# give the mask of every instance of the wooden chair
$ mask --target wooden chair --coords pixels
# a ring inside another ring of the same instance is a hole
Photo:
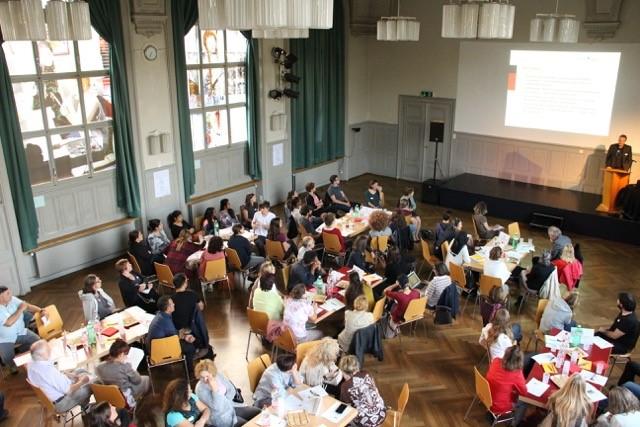
[[[448,241],[444,241],[441,245],[441,249],[442,259],[446,261],[448,255],[450,250],[450,245]]]
[[[45,324],[42,318],[42,314],[39,312],[35,313],[34,318],[39,336],[43,339],[48,340],[62,336],[64,329],[63,321],[57,308],[55,305],[49,305],[44,308],[46,312],[47,323]]]
[[[249,308],[247,306],[247,314],[249,325],[249,331],[246,351],[245,358],[248,362],[248,354],[250,342],[253,333],[258,337],[262,337],[266,338],[267,334],[267,327],[269,319],[267,313]]]
[[[339,239],[337,235],[331,233],[323,232],[322,237],[324,248],[322,262],[324,262],[325,255],[333,256],[337,264],[341,266],[344,262],[346,252],[342,251],[342,247]],[[342,259],[342,262],[339,261]]]
[[[402,332],[401,327],[408,324],[410,325],[410,333],[415,335],[415,331],[417,327],[418,322],[424,319],[424,314],[426,310],[427,302],[427,296],[416,299],[410,301],[404,314],[404,321],[399,324],[399,339],[402,346]],[[423,328],[426,336],[427,335],[426,326],[424,322],[422,322]]]
[[[450,272],[450,276],[453,282],[455,282],[462,296],[466,294],[465,302],[461,312],[461,316],[466,308],[468,303],[469,297],[472,292],[472,289],[467,287],[467,278],[463,267],[456,264],[451,261],[448,266]]]
[[[518,222],[515,222],[508,224],[508,228],[507,228],[509,236],[515,236],[513,235],[521,236],[519,224]]]
[[[296,350],[296,362],[298,367],[300,367],[304,358],[305,358],[307,354],[321,342],[321,340],[310,341],[301,343],[297,345]]]
[[[633,352],[633,348],[630,352],[623,354],[610,354],[609,359],[609,368],[607,377],[611,377],[612,372],[615,366],[619,364],[625,365],[626,363],[630,361],[631,356]]]
[[[137,273],[142,275],[141,269],[137,260],[135,256],[129,252],[127,252],[127,255],[130,263],[131,263],[133,271],[137,272]]]
[[[91,389],[94,396],[96,402],[100,402],[107,401],[113,406],[119,409],[129,409],[126,399],[120,389],[117,385],[108,385],[93,383],[91,385]]]
[[[422,270],[427,263],[431,267],[431,272],[427,280],[430,280],[434,273],[434,269],[436,264],[441,261],[437,257],[433,256],[430,252],[429,243],[425,240],[421,238],[420,240],[423,260],[420,270],[417,272],[419,276]]]
[[[288,264],[284,264],[281,268],[276,267],[276,286],[280,292],[284,294],[288,294],[288,290],[289,274],[291,266]]]
[[[397,409],[388,408],[387,414],[383,424],[381,425],[384,427],[397,427],[401,425],[401,421],[407,404],[409,399],[410,391],[408,383],[404,383],[404,384],[398,397],[397,405]]]
[[[266,239],[265,250],[267,258],[273,261],[285,262],[285,252],[282,243],[283,242]]]
[[[76,413],[74,413],[73,408],[65,412],[59,412],[56,410],[54,405],[40,388],[31,383],[28,379],[25,379],[34,392],[41,406],[41,413],[40,426],[44,422],[45,427],[51,426],[53,421],[55,420],[56,424],[59,424],[61,418],[64,427],[70,422],[73,427],[75,418],[82,415],[82,410],[80,410]]]
[[[242,287],[244,290],[244,286],[249,273],[249,269],[242,267],[242,263],[238,254],[236,250],[231,248],[226,248],[225,251],[226,258],[229,264],[230,271],[237,272],[241,274],[242,280]]]
[[[538,342],[542,342],[544,345],[544,333],[540,329],[540,322],[545,309],[549,301],[548,299],[539,299],[538,302],[535,316],[535,320],[536,328],[533,332],[527,344],[524,348],[527,350],[533,338],[535,344],[534,349],[537,353],[537,348]]]
[[[162,287],[167,289],[171,292],[175,292],[175,286],[173,282],[173,278],[174,276],[169,266],[161,263],[154,262],[154,266],[158,282]]]
[[[296,354],[297,343],[295,337],[289,328],[285,326],[283,333],[277,338],[273,341],[272,360],[278,354],[278,350],[281,349],[287,352],[292,354]]]
[[[376,237],[372,237],[371,242],[371,247],[373,250],[377,250],[383,253],[387,253],[388,247],[389,236],[378,236]]]
[[[474,398],[465,414],[464,419],[466,421],[472,408],[479,399],[493,418],[492,426],[507,421],[513,420],[513,411],[509,411],[502,413],[495,413],[491,411],[492,399],[490,387],[488,382],[474,365],[475,385],[475,394]],[[501,419],[501,418],[507,415],[507,418]]]
[[[262,354],[262,355],[248,363],[247,366],[248,377],[250,386],[250,390],[253,394],[257,386],[263,373],[271,364],[271,357],[267,354]]]
[[[384,313],[384,306],[386,301],[385,297],[378,299],[375,304],[373,308],[373,317],[375,322],[379,321],[382,317]]]
[[[472,220],[471,221],[473,225],[474,236],[473,237],[474,241],[478,241],[479,242],[481,240],[479,235],[477,225],[475,220],[472,216]]]
[[[502,286],[502,282],[500,278],[495,277],[482,274],[480,276],[478,292],[477,293],[476,300],[474,308],[473,315],[475,315],[476,307],[478,306],[479,302],[481,296],[490,296],[491,290],[495,287]]]
[[[518,316],[521,312],[522,308],[526,303],[530,297],[533,298],[539,298],[538,290],[528,288],[528,287],[525,282],[523,285],[525,292],[518,308]]]
[[[367,284],[368,283],[363,283],[362,290],[363,288],[363,293],[367,300],[368,304],[368,310],[372,310],[375,304],[375,298],[374,293],[372,287]]]
[[[227,273],[226,267],[226,263],[225,258],[219,258],[221,259],[210,260],[206,262],[204,274],[201,279],[201,283],[203,296],[205,295],[206,288],[210,285],[222,282],[226,282],[229,294],[229,298],[231,298],[231,293],[230,284]]]
[[[175,335],[158,339],[151,339],[149,354],[147,357],[148,370],[152,391],[155,395],[155,392],[152,375],[152,368],[154,368],[176,363],[183,363],[187,380],[189,380],[189,374],[186,359],[182,353],[180,342],[178,335]]]

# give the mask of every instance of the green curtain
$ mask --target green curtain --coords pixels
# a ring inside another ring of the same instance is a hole
[[[248,42],[246,61],[246,82],[247,130],[248,143],[247,170],[252,179],[260,179],[261,175],[259,146],[259,131],[260,127],[259,120],[259,60],[258,41],[251,38],[251,31],[243,31],[242,33]]]
[[[298,57],[298,61],[292,68],[293,73],[302,78],[299,83],[292,88],[300,92],[299,99],[291,99],[292,121],[292,160],[294,169],[310,167],[320,163],[344,156],[345,102],[345,34],[342,1],[334,1],[334,20],[332,30],[311,30],[308,39],[291,39],[289,51]]]
[[[116,182],[117,204],[122,209],[131,217],[140,217],[140,194],[134,152],[134,142],[131,123],[130,101],[127,83],[127,75],[125,65],[125,49],[121,16],[119,1],[105,0],[91,0],[89,3],[91,24],[101,37],[109,43],[111,91],[113,110],[114,148],[116,159]]]
[[[197,0],[171,0],[171,13],[175,67],[177,91],[177,106],[180,137],[180,145],[183,179],[185,194],[185,201],[188,202],[195,191],[195,169],[190,119],[186,62],[184,38],[196,22],[198,18]]]
[[[38,223],[28,171],[26,158],[10,76],[2,45],[4,41],[0,32],[0,95],[0,134],[0,143],[2,147],[9,184],[21,242],[22,250],[27,252],[37,247],[38,231]]]

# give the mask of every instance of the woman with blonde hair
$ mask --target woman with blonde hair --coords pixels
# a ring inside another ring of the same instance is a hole
[[[353,336],[358,329],[364,328],[376,322],[375,321],[372,313],[368,311],[369,304],[366,297],[363,295],[358,295],[353,302],[353,310],[349,309],[345,311],[345,327],[338,336],[338,342],[341,348],[345,353],[348,352]]]
[[[479,343],[488,349],[492,360],[496,358],[503,358],[506,349],[516,344],[514,340],[514,335],[510,321],[510,316],[508,310],[504,309],[500,309],[496,313],[492,321],[483,328],[479,339]]]
[[[322,339],[319,343],[308,352],[301,364],[299,371],[303,378],[304,383],[312,387],[320,385],[324,385],[327,391],[334,396],[338,396],[338,385],[342,380],[342,373],[338,368],[336,364],[340,350],[338,343],[335,339],[327,337]]]
[[[610,389],[608,396],[608,401],[607,412],[601,415],[598,419],[597,427],[631,427],[640,425],[640,402],[636,396],[628,389],[624,387],[616,386]]]
[[[593,406],[586,392],[586,381],[579,375],[573,375],[569,379],[560,389],[550,396],[548,403],[549,412],[547,416],[540,425],[540,427],[587,427]]]
[[[384,401],[379,392],[372,376],[365,371],[361,371],[359,362],[356,356],[352,355],[348,355],[341,358],[339,365],[344,377],[344,380],[340,388],[340,401],[351,405],[357,410],[358,414],[353,421],[354,425],[365,427],[378,427],[384,422],[386,415],[386,409]]]
[[[559,282],[566,285],[568,290],[572,291],[582,276],[583,272],[583,268],[581,263],[575,256],[575,251],[572,244],[568,244],[563,247],[560,258],[553,260],[552,262],[556,267],[558,271],[558,276]]]

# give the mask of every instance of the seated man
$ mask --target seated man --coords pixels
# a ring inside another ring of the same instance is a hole
[[[315,251],[308,251],[304,253],[302,261],[298,261],[292,265],[290,269],[287,290],[290,292],[296,285],[301,284],[308,286],[312,285],[323,272],[320,262]]]
[[[303,226],[307,233],[309,233],[316,240],[321,240],[321,235],[315,229],[323,223],[322,218],[313,216],[313,212],[311,210],[308,206],[303,206],[300,210],[300,215],[299,224]]]
[[[248,239],[243,236],[244,228],[241,224],[236,223],[232,227],[233,234],[228,241],[228,247],[236,251],[241,261],[242,268],[251,270],[264,262],[265,258],[252,253],[252,246]]]
[[[340,210],[347,212],[352,208],[352,204],[347,197],[343,191],[340,186],[340,178],[336,175],[332,175],[330,178],[330,185],[327,191],[327,195],[331,202],[331,207],[333,212]]]
[[[279,392],[283,392],[290,388],[294,388],[298,385],[302,384],[302,380],[298,372],[295,355],[289,354],[280,354],[274,363],[265,370],[260,379],[253,396],[254,402],[254,406],[260,408],[271,405],[271,394],[274,389]]]
[[[9,367],[11,373],[17,373],[17,369],[13,360],[16,352],[16,344],[18,352],[24,352],[28,350],[32,344],[41,338],[25,326],[25,312],[35,313],[40,312],[44,313],[43,309],[31,304],[25,302],[18,298],[13,296],[10,290],[4,286],[0,286],[0,357],[5,366]]]
[[[94,380],[86,370],[78,369],[70,373],[61,373],[56,367],[51,359],[51,349],[49,343],[44,340],[39,340],[32,344],[30,351],[32,362],[27,366],[28,379],[33,385],[41,389],[42,391],[53,404],[57,412],[67,412],[79,404],[83,409],[89,404],[89,400],[92,394],[90,384]]]
[[[548,235],[551,242],[552,246],[550,250],[551,254],[551,260],[559,259],[562,254],[563,248],[567,245],[572,245],[571,239],[567,236],[562,234],[562,232],[559,228],[551,225],[548,229]]]
[[[618,293],[617,305],[620,313],[609,328],[600,327],[596,335],[613,344],[612,354],[625,354],[633,350],[636,344],[640,330],[640,324],[637,319],[635,313],[636,303],[633,294],[626,292]]]
[[[172,319],[172,315],[175,310],[175,306],[171,296],[164,295],[158,299],[158,311],[149,325],[146,344],[149,351],[152,339],[158,339],[178,335],[180,339],[181,350],[185,357],[190,375],[193,373],[193,363],[196,352],[196,348],[194,344],[195,340],[194,336],[185,332],[185,330],[178,331],[175,326]]]
[[[96,374],[103,383],[109,385],[117,385],[126,397],[130,407],[135,406],[135,399],[143,397],[148,392],[150,385],[150,381],[149,377],[140,375],[136,370],[137,366],[132,366],[128,358],[131,348],[123,339],[116,339],[109,349],[109,358],[96,367]],[[142,358],[143,357],[142,350],[136,348]]]

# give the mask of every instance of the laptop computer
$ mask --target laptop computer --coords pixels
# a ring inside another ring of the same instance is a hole
[[[408,284],[411,289],[415,289],[420,290],[428,286],[424,283],[422,283],[419,277],[415,271],[411,271],[407,276],[408,280]]]

